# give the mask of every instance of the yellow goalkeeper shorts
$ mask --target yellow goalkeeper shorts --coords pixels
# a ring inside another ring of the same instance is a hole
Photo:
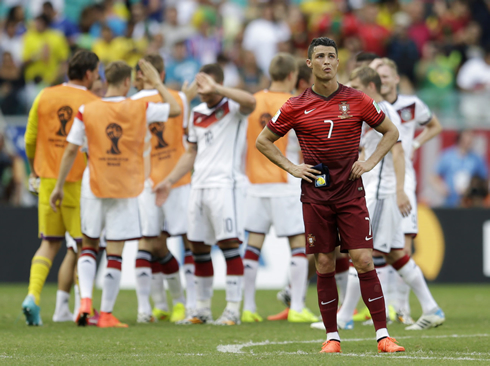
[[[75,182],[66,182],[64,186],[64,197],[61,205],[55,213],[50,206],[49,201],[52,192],[56,184],[57,179],[45,178],[41,178],[39,193],[38,222],[39,222],[39,237],[48,240],[63,240],[67,231],[74,239],[82,239],[80,212],[81,181]]]

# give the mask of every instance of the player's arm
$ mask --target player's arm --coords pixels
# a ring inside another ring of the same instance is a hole
[[[197,143],[190,143],[186,151],[180,158],[174,168],[164,180],[159,183],[154,187],[154,191],[156,194],[156,205],[160,206],[166,201],[171,190],[171,187],[193,168],[194,164],[197,154]]]
[[[24,138],[25,140],[25,146],[26,154],[28,161],[31,173],[31,177],[36,178],[38,177],[35,171],[34,166],[35,153],[36,149],[38,129],[38,110],[39,102],[42,92],[40,92],[34,101],[29,113],[27,126]]]
[[[366,161],[357,161],[353,164],[349,178],[349,180],[355,180],[361,177],[366,172],[372,170],[391,149],[398,139],[399,135],[398,130],[388,117],[385,117],[382,123],[375,127],[376,130],[383,135],[374,152]]]
[[[159,93],[163,99],[165,103],[169,103],[169,117],[174,117],[179,116],[182,112],[180,106],[176,100],[164,85],[161,80],[160,76],[154,67],[150,63],[143,59],[139,60],[139,65],[144,79],[154,87]]]
[[[411,210],[411,205],[409,199],[404,190],[405,174],[405,160],[404,151],[401,142],[401,140],[392,147],[391,151],[393,159],[396,181],[396,188],[397,204],[402,216],[406,217],[410,214]]]
[[[438,118],[433,114],[432,117],[428,123],[425,126],[421,133],[414,139],[413,144],[412,157],[413,159],[413,153],[421,146],[442,132],[442,126]]]
[[[205,94],[216,93],[224,97],[226,97],[236,102],[240,105],[240,113],[247,115],[253,112],[255,108],[256,104],[255,97],[251,93],[241,90],[233,88],[226,87],[220,84],[216,83],[214,79],[211,76],[204,73],[198,73],[196,76],[197,89],[199,93]]]
[[[256,140],[256,148],[272,162],[295,177],[303,179],[310,183],[314,180],[317,180],[315,175],[321,174],[321,172],[313,169],[311,165],[303,164],[296,165],[284,156],[278,147],[273,143],[281,137],[273,133],[266,125]]]

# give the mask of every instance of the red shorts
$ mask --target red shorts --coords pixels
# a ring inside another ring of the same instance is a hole
[[[358,197],[346,202],[328,205],[322,204],[303,203],[303,217],[305,226],[306,246],[306,254],[321,253],[330,253],[334,251],[336,246],[340,245],[342,252],[347,252],[348,250],[366,248],[373,249],[373,244],[369,213],[366,204],[365,197]]]

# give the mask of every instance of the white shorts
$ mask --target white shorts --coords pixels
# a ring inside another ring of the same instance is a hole
[[[390,253],[391,250],[404,248],[404,236],[402,228],[402,216],[398,208],[396,200],[396,195],[392,195],[382,199],[377,200],[375,197],[366,197],[366,201],[370,217],[373,240],[373,247],[374,249],[384,253]]]
[[[244,187],[236,188],[215,188],[191,189],[189,202],[188,221],[188,238],[190,241],[203,242],[208,245],[214,245],[221,241],[225,241],[231,239],[237,239],[242,242],[244,238],[244,225],[245,195],[246,191]]]
[[[73,253],[77,253],[77,245],[76,241],[72,238],[68,232],[65,233],[65,238],[67,250],[68,249],[72,248],[71,249],[75,252]]]
[[[151,180],[146,180],[144,190],[138,198],[141,220],[142,234],[146,237],[158,237],[163,230],[172,236],[179,236],[187,233],[187,215],[190,190],[190,185],[185,185],[172,189],[166,202],[162,207],[158,207],[155,203],[155,195],[152,191],[152,184]]]
[[[405,235],[410,234],[414,235],[414,236],[418,234],[418,230],[417,207],[417,201],[415,191],[415,189],[409,191],[405,189],[405,192],[409,198],[412,209],[410,213],[407,217],[403,217],[402,222],[403,232]]]
[[[277,237],[288,237],[303,234],[305,233],[302,210],[302,205],[299,194],[294,196],[274,197],[265,197],[247,196],[246,211],[246,217],[245,230],[255,233],[267,234],[273,224]]]
[[[120,241],[133,240],[141,238],[141,233],[138,201],[138,197],[124,199],[102,198],[96,197],[91,190],[89,174],[87,168],[84,173],[82,181],[81,206],[81,219],[82,233],[88,237],[94,239],[100,238],[103,229],[105,229],[105,239],[108,241]]]

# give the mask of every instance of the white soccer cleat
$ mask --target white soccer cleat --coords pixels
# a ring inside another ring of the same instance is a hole
[[[233,311],[229,309],[225,309],[223,313],[213,324],[216,325],[226,325],[224,326],[238,325],[241,323],[240,320],[240,313],[238,312]]]
[[[312,329],[316,329],[325,331],[326,329],[324,324],[323,321],[319,321],[321,322],[317,322],[310,324],[310,326]]]
[[[337,325],[338,329],[345,330],[352,330],[354,327],[354,323],[352,319],[346,322],[339,319],[337,319]]]
[[[53,322],[72,322],[74,318],[74,316],[69,310],[65,310],[54,314],[52,318]]]
[[[181,325],[200,324],[209,324],[213,322],[212,313],[210,308],[206,308],[202,309],[196,309],[193,313],[189,313],[187,318],[183,320],[175,322],[175,324]]]
[[[418,319],[416,323],[410,326],[405,328],[405,330],[424,330],[437,327],[443,324],[445,320],[445,316],[444,312],[439,308],[434,314],[423,315]]]
[[[276,296],[279,301],[283,303],[286,307],[290,308],[291,303],[291,299],[290,288],[287,286],[282,290],[278,292]]]
[[[396,314],[396,320],[400,323],[406,325],[412,325],[415,323],[410,314],[410,313],[407,312],[402,310],[399,310]]]
[[[142,313],[138,313],[137,319],[137,323],[154,323],[157,321],[155,317],[150,313],[151,314]]]

